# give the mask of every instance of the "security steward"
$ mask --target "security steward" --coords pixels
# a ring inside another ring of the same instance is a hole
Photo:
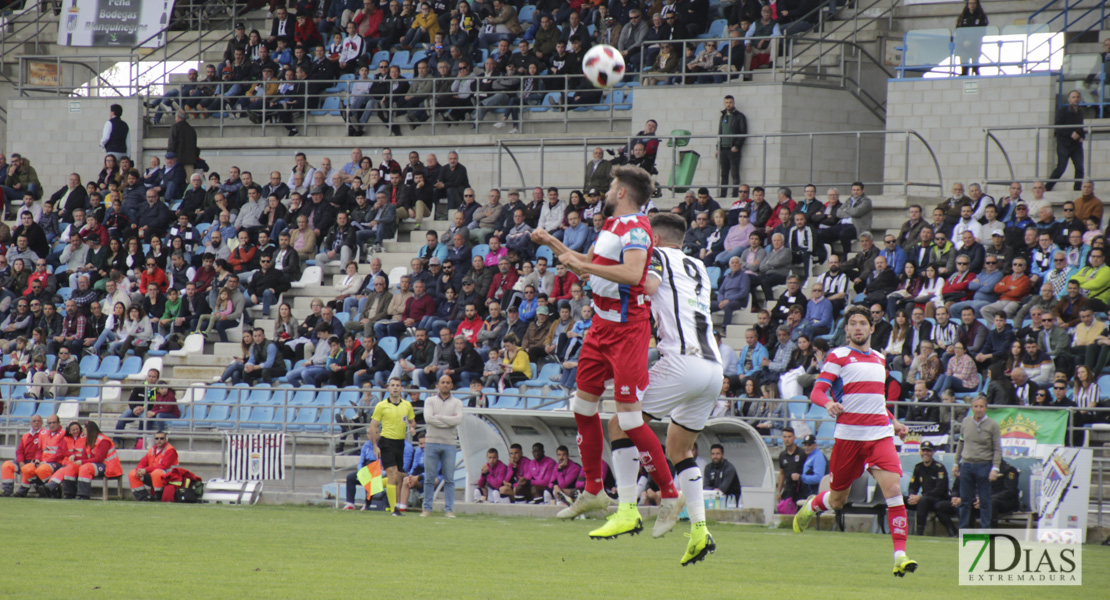
[[[923,441],[920,445],[919,451],[922,461],[915,465],[908,489],[909,496],[906,500],[907,507],[915,509],[916,517],[916,535],[924,535],[929,512],[934,512],[937,520],[944,526],[950,538],[958,534],[952,520],[955,510],[952,505],[949,489],[949,478],[946,467],[933,459],[935,451],[934,445],[928,441]]]

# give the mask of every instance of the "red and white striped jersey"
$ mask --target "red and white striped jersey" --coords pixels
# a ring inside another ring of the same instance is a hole
[[[619,323],[647,320],[650,316],[650,301],[644,290],[644,283],[653,247],[651,228],[647,216],[640,213],[608,218],[603,229],[599,234],[593,250],[593,264],[610,265],[622,264],[624,252],[630,250],[645,250],[644,271],[637,284],[632,286],[614,283],[598,276],[591,276],[588,281],[593,294],[593,307],[596,315],[604,321]]]
[[[826,381],[831,387],[828,397],[842,405],[844,412],[838,417],[834,435],[836,439],[871,441],[893,436],[894,430],[886,407],[885,384],[887,372],[884,356],[873,350],[865,353],[847,346],[830,351],[817,381]]]

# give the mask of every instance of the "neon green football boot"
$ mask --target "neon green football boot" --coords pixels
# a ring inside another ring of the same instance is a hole
[[[704,559],[709,554],[714,553],[716,548],[714,540],[708,531],[705,522],[701,522],[692,525],[691,532],[684,535],[690,540],[684,555],[680,563],[683,566],[696,563]]]
[[[914,573],[918,567],[918,563],[903,554],[894,560],[893,575],[897,577],[903,577],[908,573]]]
[[[608,516],[605,524],[599,528],[589,533],[589,537],[593,539],[614,539],[623,534],[634,535],[640,533],[643,529],[642,519],[635,503],[620,504],[616,512]]]

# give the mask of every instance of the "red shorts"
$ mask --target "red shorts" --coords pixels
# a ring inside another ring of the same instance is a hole
[[[865,466],[878,468],[882,470],[902,475],[901,463],[891,436],[876,440],[866,441],[835,439],[830,461],[830,490],[841,491],[849,489],[852,483],[864,473]]]
[[[640,401],[649,381],[647,365],[647,357],[650,341],[650,322],[646,320],[620,324],[609,323],[596,318],[583,343],[578,362],[576,382],[578,388],[588,394],[602,396],[607,381],[613,379],[616,402],[631,403]]]

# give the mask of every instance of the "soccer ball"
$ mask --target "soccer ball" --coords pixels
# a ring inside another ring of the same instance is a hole
[[[610,88],[621,80],[625,71],[625,64],[623,58],[617,49],[608,45],[595,45],[585,55],[582,63],[584,76],[597,88]]]

